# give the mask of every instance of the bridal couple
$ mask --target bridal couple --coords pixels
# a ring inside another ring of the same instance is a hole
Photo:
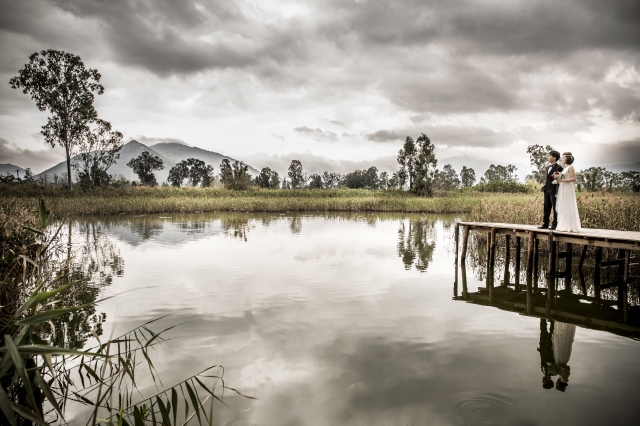
[[[577,205],[574,183],[576,182],[576,173],[573,166],[574,158],[571,152],[565,152],[562,156],[562,162],[567,166],[563,169],[558,163],[560,156],[559,151],[550,151],[548,155],[548,165],[545,185],[542,188],[544,195],[544,218],[542,226],[538,229],[548,229],[567,232],[581,232],[581,225]],[[553,221],[549,227],[552,209],[554,213]]]

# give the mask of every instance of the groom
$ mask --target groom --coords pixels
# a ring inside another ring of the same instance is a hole
[[[560,172],[564,169],[557,163],[560,157],[559,151],[550,151],[548,157],[549,164],[547,168],[546,180],[542,189],[544,196],[544,211],[543,224],[538,229],[548,229],[556,230],[557,225],[556,197],[558,185],[552,184],[552,177],[555,172]],[[554,213],[553,221],[550,227],[549,226],[551,213],[552,209]]]

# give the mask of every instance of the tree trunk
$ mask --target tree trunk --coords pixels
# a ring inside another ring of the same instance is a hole
[[[68,183],[68,188],[71,192],[72,188],[71,169],[71,159],[70,150],[71,152],[70,145],[68,138],[65,142],[66,157],[67,163]]]

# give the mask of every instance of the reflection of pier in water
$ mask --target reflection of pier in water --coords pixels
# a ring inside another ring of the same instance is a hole
[[[476,304],[490,306],[524,315],[575,324],[586,328],[602,330],[640,340],[640,307],[638,303],[637,284],[630,272],[632,266],[637,266],[636,259],[630,253],[640,249],[640,233],[634,232],[608,231],[599,236],[597,231],[581,234],[555,233],[524,225],[477,223],[463,223],[456,226],[456,249],[458,249],[459,225],[464,228],[460,275],[457,266],[458,255],[456,250],[456,277],[454,288],[454,299]],[[467,283],[467,268],[466,261],[469,229],[486,233],[486,253],[480,254],[485,248],[477,243],[472,258],[478,266],[483,266],[486,273],[485,285],[476,291],[469,291]],[[498,248],[497,237],[504,233],[505,256],[499,259],[499,263],[503,263],[503,280],[495,284],[496,252]],[[539,257],[538,240],[545,240],[548,258],[543,260],[547,267],[539,267]],[[594,265],[587,267],[584,262],[588,247],[595,247]],[[573,262],[573,248],[576,244],[584,246],[578,262]],[[613,269],[609,275],[616,278],[607,284],[600,281],[607,269]],[[603,261],[603,248],[610,249],[615,258]],[[525,275],[521,276],[521,253],[526,255]],[[520,242],[523,237],[529,240],[525,254]],[[540,286],[539,273],[542,268],[544,277]],[[584,269],[593,270],[585,279]],[[562,260],[565,266],[562,272],[559,267]],[[579,278],[579,286],[574,284],[575,278]],[[511,244],[511,237],[515,237],[515,245]],[[561,242],[565,250],[560,252]],[[510,256],[514,250],[514,259]]]

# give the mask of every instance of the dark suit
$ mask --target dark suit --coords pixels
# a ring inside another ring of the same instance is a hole
[[[548,172],[547,173],[545,184],[542,188],[544,196],[544,209],[543,226],[549,227],[551,213],[552,209],[554,213],[554,218],[551,227],[556,229],[557,223],[556,197],[558,185],[552,184],[552,175],[556,172],[560,172],[563,170],[561,166],[556,163],[550,167],[550,171],[547,167]]]

